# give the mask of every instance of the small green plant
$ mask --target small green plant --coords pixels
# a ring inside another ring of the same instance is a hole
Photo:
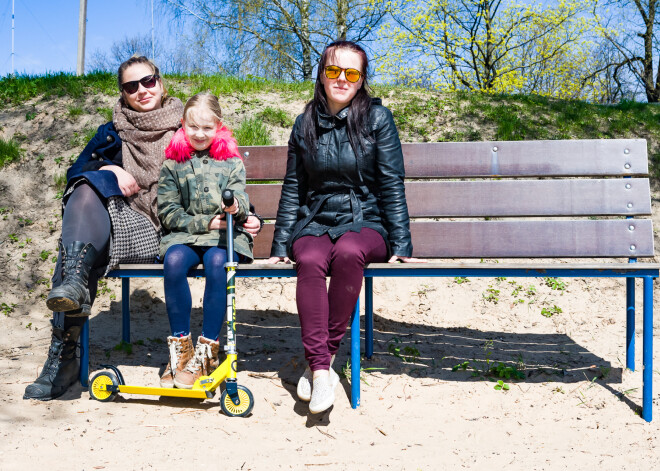
[[[491,287],[489,287],[486,291],[486,292],[482,294],[483,299],[487,302],[491,302],[495,304],[498,304],[500,291]]]
[[[61,190],[65,188],[67,182],[67,178],[65,173],[61,173],[63,174],[55,174],[53,177],[54,182],[56,189]]]
[[[103,117],[105,121],[112,121],[113,114],[113,110],[110,108],[102,107],[98,107],[96,110],[98,114],[99,114]]]
[[[284,110],[267,107],[257,115],[261,119],[265,122],[272,125],[286,128],[290,128],[293,124],[293,120]]]
[[[341,371],[339,373],[340,378],[345,378],[350,381],[352,376],[350,360],[347,360],[346,364],[341,367]],[[360,368],[360,381],[364,383],[368,386],[370,386],[366,379],[363,373],[369,374],[374,371],[380,370],[384,370],[386,368],[374,367],[367,368]]]
[[[15,233],[10,233],[12,234],[8,234],[8,237],[11,243],[14,243],[19,241],[19,239],[16,235]]]
[[[234,130],[234,135],[237,140],[239,145],[243,146],[266,145],[272,145],[272,140],[270,134],[261,120],[254,118],[250,118],[241,122],[238,128]]]
[[[1,168],[8,164],[19,160],[23,151],[20,147],[18,140],[14,137],[7,140],[0,138],[0,168]]]
[[[508,391],[510,388],[510,386],[502,380],[498,380],[495,386],[494,387],[495,390],[499,390]]]
[[[122,340],[119,344],[115,345],[113,348],[114,351],[122,351],[127,354],[129,354],[129,355],[133,353],[133,347],[131,343],[130,342],[126,342]]]
[[[462,277],[458,276],[460,277],[454,277],[454,283],[459,284],[465,283],[471,281],[466,277]]]
[[[555,305],[551,306],[553,307],[547,308],[542,308],[541,313],[544,316],[549,318],[556,314],[558,314],[562,312],[561,308]]]
[[[64,156],[60,156],[55,158],[54,159],[55,162],[59,167],[64,159]]]
[[[553,290],[564,291],[566,288],[567,284],[558,278],[549,277],[545,277],[543,280],[546,286],[550,287]]]
[[[34,119],[37,115],[37,112],[33,110],[26,113],[25,117],[26,121],[30,121]]]
[[[463,362],[453,366],[452,369],[453,372],[455,372],[459,370],[466,371],[470,366],[470,362],[466,360],[466,361]]]
[[[530,298],[536,295],[537,293],[536,289],[534,285],[529,285],[525,291],[526,296],[530,297]]]
[[[24,242],[19,243],[18,246],[20,248],[24,248],[32,242],[32,239],[30,238],[26,238]]]
[[[23,227],[32,225],[34,222],[34,221],[28,218],[25,218],[19,217],[18,220],[20,226]]]
[[[388,352],[405,362],[417,362],[421,354],[417,348],[409,345],[403,346],[401,339],[397,337],[393,337],[388,344]]]
[[[29,323],[24,327],[27,329],[31,330],[32,328],[32,324],[31,322]]]
[[[9,304],[3,302],[3,303],[0,304],[0,310],[5,316],[9,316],[14,310],[17,304],[13,303]]]
[[[83,111],[82,107],[76,106],[69,106],[68,109],[68,116],[74,118],[79,116],[82,115]]]
[[[498,364],[491,367],[490,372],[495,376],[500,378],[511,379],[525,379],[525,374],[521,371],[519,371],[518,366],[513,366],[507,365],[499,361]]]
[[[46,250],[42,250],[40,253],[39,257],[40,257],[42,261],[46,261],[51,254],[53,252]]]
[[[0,215],[1,215],[3,220],[7,220],[9,215],[9,214],[13,213],[13,209],[6,207],[0,207]]]

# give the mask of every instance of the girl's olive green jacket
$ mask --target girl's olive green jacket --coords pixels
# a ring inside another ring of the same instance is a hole
[[[240,208],[234,218],[234,251],[242,256],[242,262],[252,262],[253,237],[243,229],[242,224],[247,218],[249,207],[248,195],[245,191],[246,185],[246,176],[244,164],[239,157],[232,157],[221,160],[213,156],[213,145],[210,151],[192,151],[186,156],[167,157],[162,167],[158,184],[158,214],[165,232],[160,245],[160,254],[162,259],[169,247],[176,244],[181,244],[207,247],[216,246],[226,248],[226,230],[209,230],[208,226],[214,215],[223,214],[221,207],[221,192],[226,189],[232,190]]]

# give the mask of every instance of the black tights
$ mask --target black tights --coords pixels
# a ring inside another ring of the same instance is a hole
[[[91,243],[97,251],[98,255],[90,272],[88,286],[92,302],[94,301],[97,289],[98,280],[103,274],[108,261],[108,253],[111,229],[110,218],[104,203],[96,192],[88,184],[79,184],[67,199],[62,221],[62,243],[64,247],[76,241]],[[83,317],[66,317],[66,323],[64,313],[53,312],[54,324],[60,328],[72,325],[79,325],[86,319]],[[60,253],[53,281],[53,287],[57,286],[62,283],[62,262]]]

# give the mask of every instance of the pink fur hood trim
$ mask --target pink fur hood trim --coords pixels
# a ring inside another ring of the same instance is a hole
[[[219,125],[209,151],[210,156],[214,159],[220,161],[235,157],[241,158],[236,140],[233,136],[231,131],[223,125]],[[182,163],[190,159],[195,150],[190,143],[182,127],[174,135],[165,151],[165,155],[167,159],[175,160],[178,163]]]

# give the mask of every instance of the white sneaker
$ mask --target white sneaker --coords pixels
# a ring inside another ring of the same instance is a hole
[[[333,405],[335,398],[335,390],[339,382],[339,376],[331,367],[327,376],[320,376],[313,380],[313,387],[309,409],[310,413],[315,414],[322,412],[328,409]]]
[[[297,394],[298,398],[302,401],[308,402],[311,400],[312,392],[312,379],[313,375],[311,370],[308,365],[305,370],[303,374],[300,378],[297,385]]]
[[[300,378],[297,385],[297,395],[300,400],[308,403],[311,399],[312,393],[312,381],[313,375],[311,369],[307,366],[303,374]],[[330,365],[331,368],[335,358],[335,355],[332,355]]]

